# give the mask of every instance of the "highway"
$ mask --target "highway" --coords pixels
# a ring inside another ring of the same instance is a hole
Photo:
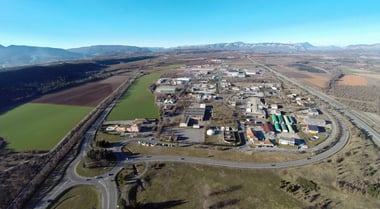
[[[127,139],[117,144],[113,149],[117,156],[117,163],[112,170],[102,175],[101,178],[88,178],[82,177],[77,174],[75,169],[85,153],[91,148],[91,142],[93,139],[98,128],[112,109],[116,103],[117,99],[115,99],[104,111],[85,134],[78,156],[68,167],[64,176],[58,184],[43,198],[38,202],[35,208],[40,209],[44,209],[48,207],[51,202],[68,189],[78,185],[90,185],[96,187],[99,191],[101,195],[101,207],[104,209],[113,209],[117,208],[118,197],[118,193],[115,181],[114,180],[115,176],[123,167],[140,162],[174,162],[198,164],[205,165],[226,167],[244,169],[272,169],[293,167],[306,165],[318,162],[327,158],[339,152],[347,143],[349,139],[349,131],[341,118],[337,118],[336,122],[339,130],[341,130],[340,137],[336,139],[333,146],[323,152],[319,153],[307,158],[298,160],[284,162],[272,163],[237,162],[232,161],[218,160],[211,158],[187,157],[183,156],[161,155],[144,156],[142,155],[130,157],[126,158],[121,151],[123,145],[140,139]]]
[[[301,84],[298,82],[285,76],[273,69],[260,63],[259,63],[251,58],[252,57],[247,56],[248,59],[257,65],[263,67],[263,68],[268,70],[274,74],[281,79],[289,82],[317,97],[319,98],[339,111],[355,124],[357,127],[367,132],[369,136],[371,136],[374,143],[378,146],[380,146],[380,133],[379,133],[358,117],[347,109],[344,105],[331,98],[327,95],[321,92],[303,84]]]

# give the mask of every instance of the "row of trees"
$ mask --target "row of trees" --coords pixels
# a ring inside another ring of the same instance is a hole
[[[93,160],[107,160],[109,161],[113,159],[114,157],[113,152],[111,150],[103,149],[92,149],[87,152],[87,157]]]
[[[111,143],[109,141],[103,140],[97,140],[96,142],[96,146],[99,147],[101,147],[106,148],[111,146]]]
[[[6,140],[2,137],[0,135],[0,148],[1,150],[4,146],[5,148],[6,142]]]

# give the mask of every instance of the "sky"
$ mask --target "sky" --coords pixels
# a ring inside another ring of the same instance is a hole
[[[0,44],[4,46],[13,45],[25,45],[70,48],[83,46],[112,44],[119,45],[129,45],[147,47],[167,47],[202,44],[242,41],[248,43],[273,42],[289,43],[308,42],[314,45],[325,46],[329,45],[344,46],[352,44],[369,44],[380,43],[380,1],[376,0],[229,0],[0,0]]]

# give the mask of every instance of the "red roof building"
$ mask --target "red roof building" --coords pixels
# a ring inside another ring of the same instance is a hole
[[[274,128],[272,124],[270,123],[266,123],[262,125],[263,127],[263,129],[265,133],[274,132]]]

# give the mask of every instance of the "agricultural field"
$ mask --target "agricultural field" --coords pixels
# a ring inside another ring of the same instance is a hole
[[[159,110],[155,103],[154,96],[148,87],[160,78],[160,73],[153,73],[148,75],[143,76],[136,80],[133,84],[122,97],[118,103],[108,116],[107,120],[111,121],[116,120],[132,120],[138,118],[159,118]]]
[[[367,82],[368,83],[365,77],[354,75],[345,75],[338,81],[338,85],[358,86],[367,86]]]
[[[43,96],[30,102],[20,106],[5,113],[0,116],[0,136],[3,136],[8,142],[7,148],[17,151],[44,150],[50,150],[78,123],[97,105],[105,98],[120,86],[129,77],[123,76],[113,76],[103,80],[97,81],[49,94]]]
[[[92,107],[87,107],[62,105],[31,103],[27,103],[12,110],[0,116],[0,133],[8,142],[7,148],[17,151],[40,150],[50,150],[79,122],[92,110]]]
[[[128,76],[113,76],[106,79],[99,81],[89,83],[76,87],[53,93],[45,95],[40,98],[33,101],[33,102],[38,103],[59,104],[66,105],[70,105],[89,106],[94,107],[97,105],[105,98],[118,88],[124,81],[128,80]]]
[[[96,188],[89,186],[78,186],[73,188],[72,188],[65,192],[59,199],[54,201],[54,204],[48,209],[66,209],[71,208],[92,209],[100,209],[100,194],[97,190]]]

